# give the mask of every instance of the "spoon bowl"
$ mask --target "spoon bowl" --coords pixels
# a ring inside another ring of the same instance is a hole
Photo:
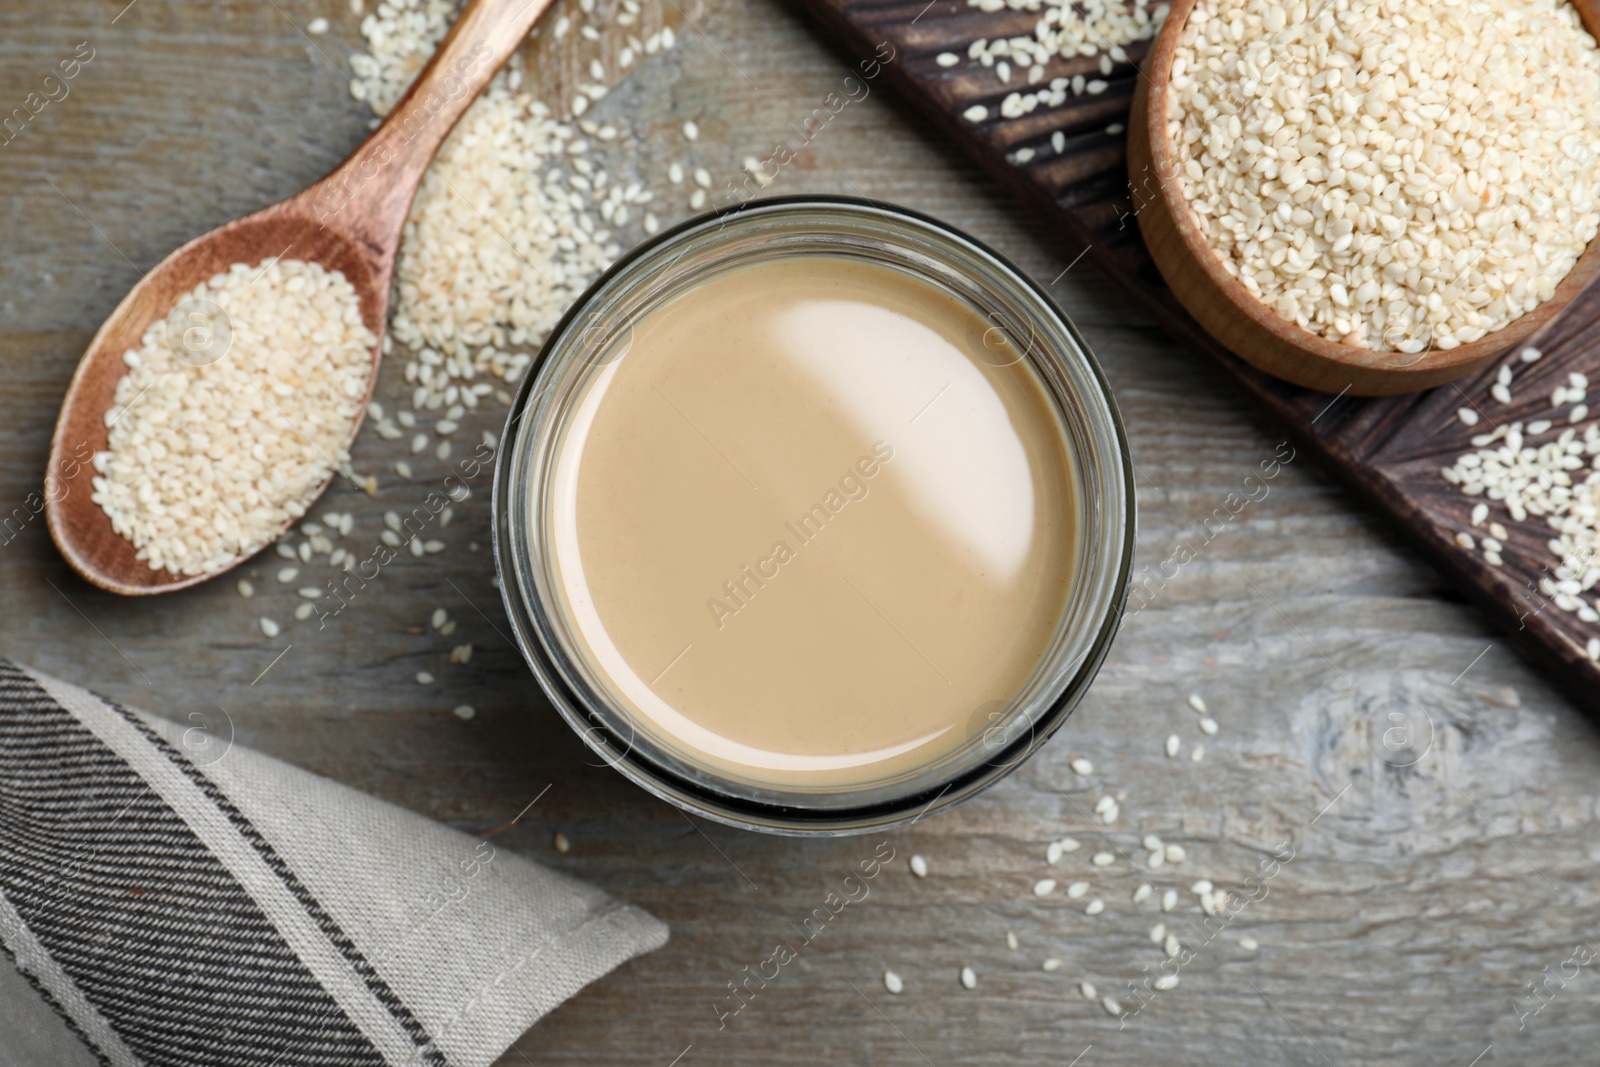
[[[151,595],[190,587],[230,570],[250,556],[240,555],[221,568],[196,575],[174,574],[139,560],[134,544],[114,530],[108,515],[92,500],[95,471],[89,457],[108,449],[109,419],[118,384],[127,370],[123,357],[196,286],[242,262],[255,268],[274,258],[308,261],[342,274],[357,294],[362,321],[376,338],[365,394],[346,441],[354,440],[376,381],[401,230],[412,200],[433,155],[468,106],[520,44],[551,0],[472,0],[409,90],[376,131],[336,170],[296,196],[219,227],[174,250],[136,284],[94,335],[68,387],[53,435],[45,483],[46,525],[65,559],[86,581],[123,595]],[[333,477],[331,473],[312,497],[320,496]],[[200,329],[215,327],[201,318]]]

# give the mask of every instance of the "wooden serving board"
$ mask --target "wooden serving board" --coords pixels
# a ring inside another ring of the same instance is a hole
[[[1504,423],[1557,417],[1549,408],[1550,393],[1575,370],[1600,383],[1600,291],[1593,287],[1530,341],[1545,354],[1535,365],[1517,364],[1511,407],[1488,399],[1495,374],[1515,353],[1481,372],[1425,392],[1373,400],[1314,392],[1273,379],[1230,354],[1188,315],[1168,290],[1140,238],[1135,213],[1150,196],[1131,188],[1125,165],[1125,130],[1141,64],[1152,42],[1127,47],[1129,61],[1102,75],[1096,58],[1055,59],[1045,68],[1045,80],[1081,74],[1109,82],[1108,90],[1008,120],[999,117],[1000,103],[1011,91],[1027,91],[1022,70],[1002,85],[993,69],[967,62],[967,48],[976,39],[1030,36],[1039,14],[1009,10],[986,14],[960,0],[796,0],[857,59],[891,55],[881,74],[1005,186],[1039,211],[1061,235],[1069,257],[1080,253],[1130,292],[1169,332],[1200,354],[1287,434],[1294,445],[1316,456],[1398,527],[1418,550],[1454,581],[1582,707],[1600,712],[1600,667],[1585,651],[1600,629],[1559,608],[1540,592],[1540,583],[1558,564],[1546,545],[1553,533],[1539,516],[1518,524],[1491,501],[1491,517],[1511,533],[1498,568],[1455,542],[1462,530],[1481,540],[1487,530],[1469,526],[1473,503],[1438,473],[1472,446],[1469,439]],[[1455,414],[1462,407],[1476,407],[1483,419],[1472,429]],[[962,116],[974,104],[984,105],[989,117],[976,125]],[[962,56],[961,64],[942,69],[935,58],[946,51]],[[1060,153],[1051,146],[1057,130],[1066,138]],[[1035,153],[1025,164],[1015,161],[1020,148]],[[1151,571],[1147,564],[1135,576],[1136,587]]]

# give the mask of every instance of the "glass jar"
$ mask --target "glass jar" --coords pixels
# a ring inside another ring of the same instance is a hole
[[[503,437],[493,488],[495,556],[502,594],[516,641],[550,702],[601,760],[660,798],[723,824],[793,836],[864,833],[914,821],[967,799],[1009,773],[1051,736],[1082,698],[1110,646],[1126,599],[1135,534],[1134,488],[1125,432],[1105,378],[1077,332],[1044,291],[993,250],[931,218],[879,203],[831,196],[763,200],[691,220],[639,246],[605,272],[559,322],[518,391]],[[761,783],[720,771],[669,744],[615,697],[586,654],[559,591],[550,516],[565,504],[552,498],[553,459],[575,404],[598,373],[627,354],[640,319],[723,270],[777,258],[816,254],[858,259],[903,271],[961,301],[987,324],[975,344],[1026,361],[1059,418],[1071,464],[1077,536],[1063,546],[1072,578],[1059,621],[1028,681],[1007,699],[972,709],[964,742],[931,762],[885,780],[821,787]]]

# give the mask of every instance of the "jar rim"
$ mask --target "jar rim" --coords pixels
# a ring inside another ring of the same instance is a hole
[[[755,200],[687,220],[632,249],[597,278],[557,323],[519,385],[498,450],[493,491],[493,552],[502,597],[516,643],[551,703],[595,755],[650,793],[693,813],[740,828],[794,835],[851,835],[908,823],[967,799],[1006,775],[1042,745],[1069,717],[1102,663],[1117,630],[1127,598],[1136,528],[1135,489],[1126,432],[1105,375],[1070,321],[1045,290],[998,252],[945,223],[905,208],[851,196],[789,196]],[[1066,616],[1046,656],[1069,649],[1069,656],[1029,682],[1032,698],[1007,709],[1007,719],[983,734],[981,751],[954,762],[945,757],[891,784],[821,790],[753,785],[678,758],[639,736],[624,710],[587,683],[562,642],[560,613],[543,584],[534,486],[557,439],[553,426],[571,397],[570,380],[590,356],[607,351],[618,321],[637,322],[642,310],[605,317],[648,282],[659,286],[693,280],[729,266],[726,256],[741,240],[776,257],[785,238],[790,251],[835,238],[842,250],[911,258],[939,269],[923,280],[971,300],[949,282],[961,278],[1003,306],[1007,320],[1031,331],[1027,358],[1072,438],[1073,463],[1084,494],[1079,520],[1084,547],[1073,580],[1081,602],[1070,628]]]

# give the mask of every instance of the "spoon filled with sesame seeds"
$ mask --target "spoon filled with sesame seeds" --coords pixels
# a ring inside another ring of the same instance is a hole
[[[100,588],[127,595],[148,595],[188,587],[228,570],[271,543],[299,519],[343,469],[377,377],[396,257],[409,207],[433,156],[457,121],[525,38],[551,0],[471,0],[403,99],[351,156],[330,174],[294,197],[219,227],[177,249],[144,275],[94,335],[70,383],[54,432],[46,477],[47,523],[54,541],[73,568]]]

